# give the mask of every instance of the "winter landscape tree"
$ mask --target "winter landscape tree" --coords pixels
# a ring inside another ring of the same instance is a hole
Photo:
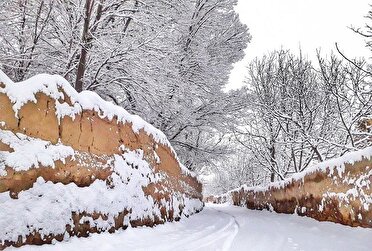
[[[250,179],[249,183],[254,184],[283,179],[316,163],[368,145],[371,137],[369,130],[360,130],[362,120],[371,116],[371,76],[368,63],[363,60],[349,60],[342,55],[333,55],[327,58],[318,54],[318,62],[311,62],[301,54],[297,55],[285,50],[275,51],[250,63],[247,72],[246,86],[240,90],[224,92],[233,64],[243,58],[245,48],[250,39],[247,27],[240,22],[238,14],[234,10],[238,0],[147,1],[127,0],[25,0],[13,1],[7,0],[0,3],[0,25],[7,28],[0,28],[0,66],[15,81],[22,81],[37,73],[47,72],[62,75],[79,91],[86,90],[94,91],[107,100],[123,107],[132,113],[139,115],[164,132],[178,152],[182,161],[189,169],[215,173],[219,180],[218,184],[233,183],[237,180]],[[353,29],[368,40],[371,32],[368,24],[365,29]]]
[[[341,6],[356,7],[360,2],[347,5],[342,2],[325,4],[320,1],[296,1],[196,0],[0,0],[0,250],[14,247],[23,250],[207,250],[370,250],[372,246],[372,68],[369,58],[350,58],[340,45],[348,41],[326,41],[338,38],[338,22],[349,17],[342,14]],[[351,31],[365,39],[366,47],[372,52],[372,10],[363,28],[350,27]],[[292,34],[292,42],[303,44],[297,52],[285,49]],[[311,52],[305,48],[327,45],[334,45],[334,51],[320,48]],[[246,79],[236,81],[236,72]],[[311,39],[324,44],[311,45]],[[246,62],[245,71],[239,67]],[[324,17],[335,22],[324,22]]]
[[[247,27],[241,23],[237,14],[234,10],[237,0],[154,1],[118,0],[43,0],[23,1],[2,1],[1,6],[1,26],[8,29],[1,29],[1,50],[0,63],[7,74],[17,81],[21,81],[37,73],[47,72],[61,75],[74,84],[77,91],[88,90],[95,91],[104,98],[122,106],[130,112],[140,115],[166,133],[171,142],[177,149],[184,163],[192,170],[207,164],[226,152],[226,147],[221,144],[226,133],[228,117],[240,108],[233,95],[222,92],[223,87],[227,84],[232,65],[244,56],[243,51],[249,39]]]
[[[334,55],[329,59],[323,58],[318,54],[319,68],[301,56],[296,56],[287,51],[282,50],[273,52],[261,59],[254,60],[248,68],[247,87],[247,99],[248,107],[240,121],[240,125],[234,129],[234,134],[238,142],[248,150],[247,154],[257,161],[252,161],[252,165],[257,165],[271,174],[270,182],[287,177],[294,173],[300,172],[312,165],[334,157],[342,155],[349,151],[359,149],[368,145],[370,135],[368,131],[361,132],[358,126],[362,119],[371,115],[371,78],[362,68],[365,62],[361,61],[348,62]]]

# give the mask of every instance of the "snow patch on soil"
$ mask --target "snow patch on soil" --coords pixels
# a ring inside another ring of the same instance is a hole
[[[59,160],[64,163],[66,158],[74,156],[74,151],[71,147],[63,145],[59,143],[54,146],[51,142],[29,137],[20,133],[14,134],[12,131],[0,130],[0,142],[4,143],[14,150],[13,152],[0,151],[0,176],[4,176],[8,173],[4,170],[6,166],[13,168],[16,171],[26,171],[33,167],[34,168],[41,166],[54,168],[55,164],[55,161]]]

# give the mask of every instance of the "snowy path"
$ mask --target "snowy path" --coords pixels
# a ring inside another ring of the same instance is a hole
[[[252,250],[256,251],[263,250],[320,250],[372,250],[372,229],[353,228],[327,222],[318,222],[312,219],[300,217],[293,215],[283,215],[262,211],[253,211],[237,207],[222,205],[207,205],[203,212],[177,223],[169,223],[153,228],[144,228],[130,229],[113,234],[95,234],[88,238],[73,238],[68,242],[60,243],[38,247],[27,246],[17,250],[37,251],[50,250],[88,251],[95,250],[103,251],[124,250],[201,250],[205,251],[212,250]]]

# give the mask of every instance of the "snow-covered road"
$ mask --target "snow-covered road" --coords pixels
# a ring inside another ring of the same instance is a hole
[[[212,250],[252,250],[256,251],[261,250],[335,250],[340,251],[345,250],[372,250],[372,229],[353,228],[327,222],[318,222],[312,219],[293,215],[284,215],[261,211],[253,211],[242,208],[224,205],[214,205],[208,204],[202,212],[180,222],[170,223],[152,228],[145,228],[130,229],[113,234],[95,234],[88,238],[73,238],[67,242],[37,247],[26,246],[16,250],[38,251],[47,250],[67,250],[72,251],[97,250],[101,251],[134,250],[201,250],[205,251]]]

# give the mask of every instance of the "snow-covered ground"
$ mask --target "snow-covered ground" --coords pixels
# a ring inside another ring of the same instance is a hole
[[[202,212],[180,222],[170,223],[152,228],[145,228],[130,229],[113,234],[95,234],[88,238],[71,238],[68,242],[58,243],[54,245],[34,246],[26,246],[16,250],[40,251],[49,250],[67,250],[72,251],[97,250],[101,251],[124,250],[201,250],[205,251],[212,250],[252,250],[256,251],[263,250],[320,250],[372,250],[372,229],[354,228],[328,222],[318,222],[309,218],[292,215],[277,214],[264,211],[253,211],[242,208],[226,205],[214,205],[208,204]]]

